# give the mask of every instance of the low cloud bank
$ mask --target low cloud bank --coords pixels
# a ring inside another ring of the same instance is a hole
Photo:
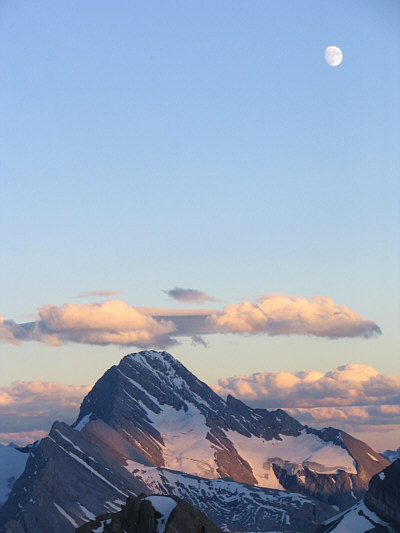
[[[325,374],[315,371],[302,371],[294,373],[282,372],[263,372],[220,379],[214,389],[220,395],[230,394],[246,401],[272,408],[303,407],[358,406],[367,405],[400,404],[400,377],[395,375],[381,374],[371,366],[360,364],[347,364]]]
[[[345,306],[336,306],[331,298],[318,296],[308,299],[296,296],[278,295],[263,296],[256,304],[245,302],[224,307],[221,311],[189,309],[182,310],[166,309],[136,308],[116,299],[101,303],[74,304],[68,303],[61,306],[47,305],[38,309],[38,316],[35,321],[21,324],[0,317],[0,341],[17,344],[23,341],[38,341],[55,346],[70,342],[83,344],[104,345],[110,344],[143,347],[167,347],[177,343],[176,338],[184,336],[195,338],[204,335],[229,333],[251,335],[263,334],[270,335],[309,335],[329,338],[362,337],[367,338],[381,334],[380,328],[372,321],[365,319]]]
[[[381,374],[371,366],[359,364],[347,364],[325,374],[315,371],[303,371],[294,373],[280,372],[263,372],[220,379],[214,389],[220,396],[232,395],[250,405],[270,409],[281,408],[304,424],[320,427],[334,426],[343,429],[351,433],[386,430],[398,426],[400,418],[400,377],[395,375]]]
[[[0,426],[4,432],[0,432],[0,442],[7,443],[11,441],[18,443],[30,442],[47,434],[52,423],[56,420],[61,420],[70,423],[77,418],[81,401],[90,390],[91,386],[66,385],[55,382],[37,381],[18,381],[6,386],[0,387]]]

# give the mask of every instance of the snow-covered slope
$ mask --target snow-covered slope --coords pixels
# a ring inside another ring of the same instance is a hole
[[[16,480],[23,472],[29,455],[18,450],[18,449],[11,446],[4,446],[0,444],[0,508],[7,499]]]
[[[389,533],[394,531],[387,522],[382,520],[372,511],[367,507],[363,501],[361,501],[349,509],[324,522],[318,531],[329,533],[371,533],[375,531],[385,532]],[[376,530],[376,526],[383,529]]]
[[[369,483],[369,487],[364,499],[349,509],[324,522],[317,528],[316,533],[392,533],[400,531],[400,459],[399,459],[382,471],[374,476]]]
[[[239,483],[226,479],[206,479],[168,470],[151,467],[145,467],[130,460],[127,468],[135,477],[142,482],[155,494],[170,495],[176,496],[188,502],[207,516],[222,529],[230,531],[268,531],[281,529],[285,531],[310,531],[310,526],[312,522],[318,523],[326,513],[334,514],[334,509],[320,504],[311,498],[293,492],[272,490]]]

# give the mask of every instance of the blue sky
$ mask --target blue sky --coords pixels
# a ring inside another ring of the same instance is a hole
[[[79,294],[99,290],[121,291],[117,297],[131,306],[187,309],[162,291],[178,287],[197,289],[221,300],[202,305],[219,311],[225,305],[257,300],[258,295],[277,293],[309,298],[320,294],[378,324],[383,334],[375,338],[318,338],[301,335],[205,335],[209,347],[193,346],[189,336],[169,350],[202,379],[214,384],[221,377],[264,371],[330,370],[348,363],[371,365],[380,373],[399,375],[399,139],[400,6],[395,2],[346,1],[124,2],[3,2],[0,11],[1,208],[2,290],[0,314],[19,323],[31,321],[41,306],[103,302],[108,298],[78,299]],[[91,384],[112,364],[134,348],[68,343],[58,348],[34,341],[0,345],[0,375],[3,386],[17,380],[50,380],[68,384]],[[323,54],[328,45],[340,46],[345,57],[339,68],[328,67]]]

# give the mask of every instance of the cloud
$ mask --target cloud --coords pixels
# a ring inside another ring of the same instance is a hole
[[[12,321],[6,321],[0,322],[0,337],[3,341],[17,343],[22,340],[34,340],[57,346],[61,344],[70,342],[86,344],[105,345],[109,344],[145,346],[153,345],[166,346],[177,343],[168,335],[176,330],[176,326],[170,321],[151,317],[143,314],[134,308],[119,300],[111,300],[101,304],[93,303],[80,305],[71,303],[58,307],[50,304],[38,309],[39,317],[36,322],[19,325]]]
[[[246,334],[256,334],[265,333],[271,335],[286,335],[295,334],[334,338],[362,336],[366,338],[381,334],[380,328],[373,322],[365,319],[345,306],[336,306],[331,298],[320,296],[316,296],[309,299],[300,297],[277,294],[263,296],[256,304],[245,302],[224,307],[222,313],[216,313],[209,318],[209,324],[221,332],[228,332]]]
[[[193,289],[187,289],[176,287],[174,289],[162,291],[171,297],[180,302],[200,304],[210,301],[221,301],[214,297],[209,296],[203,292]]]
[[[23,341],[37,341],[56,346],[66,343],[76,343],[100,345],[110,344],[143,347],[157,346],[163,348],[177,344],[177,337],[193,337],[214,334],[234,333],[252,335],[260,334],[275,335],[285,335],[296,334],[330,338],[362,336],[366,338],[380,334],[380,329],[374,322],[365,319],[345,306],[337,306],[330,298],[318,296],[308,299],[296,296],[270,295],[261,298],[257,304],[245,302],[224,307],[220,312],[213,309],[166,309],[143,307],[133,307],[120,300],[109,300],[101,304],[97,303],[77,304],[68,303],[61,306],[47,305],[38,309],[38,316],[35,321],[20,324],[0,317],[0,341],[17,344]]]
[[[269,408],[275,407],[284,408],[293,407],[298,408],[376,405],[391,404],[395,405],[400,404],[400,376],[385,374],[380,374],[371,366],[360,364],[347,364],[325,374],[315,371],[302,371],[294,373],[282,372],[262,372],[249,375],[231,377],[220,379],[214,389],[219,394],[224,395],[231,394],[246,401]]]
[[[109,297],[116,296],[122,294],[120,291],[104,290],[100,290],[96,291],[92,291],[84,293],[81,294],[76,297],[78,298],[99,297]]]
[[[194,335],[193,337],[192,335],[192,345],[195,346],[202,345],[200,346],[207,347],[207,343],[206,342],[202,337],[198,335]]]
[[[347,364],[325,374],[317,371],[302,371],[294,373],[282,372],[263,372],[220,379],[213,389],[222,396],[230,394],[255,407],[261,407],[269,409],[281,408],[304,424],[320,427],[332,426],[342,428],[350,433],[367,432],[383,428],[387,430],[399,424],[400,416],[400,376],[388,374],[381,374],[371,366],[360,364]]]
[[[0,444],[7,445],[12,442],[20,446],[24,446],[31,443],[43,438],[48,435],[48,430],[35,430],[35,431],[0,433]]]
[[[14,434],[8,441],[25,442],[25,437],[32,432],[43,431],[48,431],[55,419],[60,419],[69,423],[76,419],[82,399],[90,390],[91,386],[66,385],[54,382],[38,381],[17,381],[8,386],[0,386],[0,426],[5,433],[0,433],[0,442],[7,442],[7,435]]]

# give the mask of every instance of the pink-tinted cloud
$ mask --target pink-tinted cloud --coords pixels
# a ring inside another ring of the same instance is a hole
[[[116,296],[122,294],[120,291],[104,290],[100,290],[96,291],[92,291],[84,293],[81,294],[76,297],[80,298],[101,297],[111,297]]]
[[[400,377],[395,375],[381,374],[371,366],[359,364],[347,364],[325,374],[315,371],[302,371],[294,373],[282,372],[263,372],[247,375],[220,379],[214,389],[219,394],[224,395],[231,394],[246,401],[263,406],[284,408],[293,407],[297,408],[351,406],[400,404]]]
[[[54,382],[36,381],[17,381],[8,386],[0,387],[0,426],[5,434],[15,433],[14,438],[10,439],[19,442],[15,435],[22,433],[26,434],[39,431],[48,431],[55,420],[62,420],[70,423],[77,417],[82,399],[90,390],[91,386],[66,385]],[[5,439],[4,434],[1,443]]]
[[[37,430],[35,431],[27,431],[4,433],[0,433],[0,444],[7,445],[10,443],[14,443],[20,446],[24,446],[28,444],[32,443],[45,437],[49,432],[45,430]]]
[[[109,300],[102,304],[92,303],[82,305],[69,303],[59,307],[52,305],[47,305],[39,309],[39,318],[36,322],[19,325],[12,321],[4,321],[0,323],[0,338],[6,342],[18,342],[22,340],[34,340],[56,346],[69,342],[103,345],[111,344],[144,346],[155,345],[164,346],[175,343],[168,335],[175,331],[176,327],[171,321],[151,317],[143,314],[136,309],[119,300]]]
[[[371,366],[359,364],[347,364],[325,374],[315,371],[302,371],[294,373],[282,372],[262,372],[253,374],[220,379],[214,389],[220,396],[232,395],[255,407],[261,407],[269,409],[282,408],[302,423],[316,427],[324,427],[331,426],[339,428],[356,435],[368,434],[373,437],[377,431],[386,431],[394,436],[393,428],[400,427],[400,377],[396,375],[381,374]]]
[[[175,287],[175,288],[168,290],[163,291],[168,295],[179,302],[189,303],[202,304],[209,301],[221,301],[217,298],[209,296],[203,292],[195,289],[186,289],[179,287]]]
[[[103,303],[74,304],[68,303],[61,306],[47,305],[38,309],[38,317],[35,321],[19,324],[11,320],[0,319],[0,341],[14,343],[34,340],[56,346],[67,342],[101,345],[111,344],[144,347],[154,346],[166,347],[177,343],[176,337],[192,337],[221,333],[284,335],[297,334],[331,338],[360,336],[367,337],[380,334],[380,329],[374,322],[365,319],[345,306],[336,306],[330,298],[318,297],[307,299],[295,296],[272,295],[263,297],[257,304],[245,302],[228,306],[219,311],[208,309],[199,310],[195,309],[165,309],[130,306],[121,300],[110,300]]]
[[[266,333],[270,335],[288,335],[292,334],[311,335],[322,337],[353,337],[358,336],[369,337],[380,334],[380,329],[374,322],[365,319],[355,312],[344,306],[335,305],[332,299],[327,297],[317,296],[308,299],[300,297],[277,294],[263,296],[256,305],[248,302],[226,306],[221,313],[216,313],[209,318],[209,322],[219,331],[246,334],[253,334]]]

